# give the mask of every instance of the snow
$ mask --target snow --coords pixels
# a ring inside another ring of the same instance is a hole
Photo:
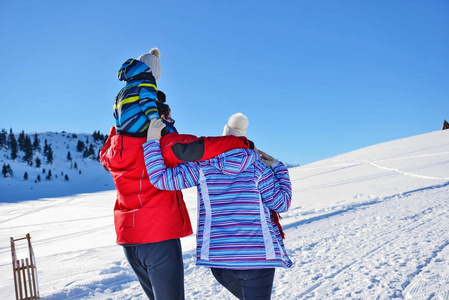
[[[290,175],[293,185],[293,204],[281,221],[286,233],[285,245],[290,257],[295,264],[291,269],[276,269],[272,299],[449,299],[449,195],[449,129],[403,139],[372,146],[290,170]],[[119,246],[115,244],[115,236],[112,213],[115,191],[102,191],[54,198],[33,199],[33,193],[28,191],[28,201],[12,203],[0,203],[0,299],[14,299],[14,292],[9,237],[19,238],[30,232],[38,267],[40,295],[44,299],[146,299]],[[186,299],[233,299],[231,295],[215,281],[207,268],[195,266],[195,236],[182,238],[184,257]],[[193,224],[196,224],[196,189],[190,189],[183,192]]]

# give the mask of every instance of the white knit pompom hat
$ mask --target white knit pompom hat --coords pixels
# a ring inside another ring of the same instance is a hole
[[[146,64],[150,69],[156,81],[160,78],[161,74],[160,59],[160,52],[158,48],[153,48],[147,53],[143,54],[136,59]]]
[[[249,124],[248,118],[244,115],[241,113],[235,113],[237,114],[234,114],[229,118],[228,122],[224,127],[223,136],[229,135],[240,136],[245,136],[246,134],[246,130]]]

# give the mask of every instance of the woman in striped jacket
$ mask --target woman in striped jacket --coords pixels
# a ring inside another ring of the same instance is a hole
[[[165,126],[162,122],[158,121],[150,123],[147,141],[143,146],[146,167],[152,184],[161,190],[178,190],[197,186],[198,192],[197,264],[209,267],[217,280],[239,299],[270,299],[274,276],[274,267],[290,267],[292,263],[286,254],[279,228],[273,220],[273,213],[286,212],[290,206],[292,193],[288,170],[284,165],[265,153],[247,149],[237,149],[226,152],[214,158],[204,161],[183,163],[174,168],[165,167],[159,143],[160,132]]]

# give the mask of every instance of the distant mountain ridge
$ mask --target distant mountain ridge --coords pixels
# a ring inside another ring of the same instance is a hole
[[[11,128],[9,133],[2,129],[0,136],[0,166],[2,170],[0,177],[0,202],[13,202],[48,197],[56,197],[67,196],[79,193],[89,193],[98,191],[115,189],[111,177],[103,168],[98,161],[98,153],[107,137],[98,131],[91,134],[78,134],[63,132],[25,133],[14,133]]]

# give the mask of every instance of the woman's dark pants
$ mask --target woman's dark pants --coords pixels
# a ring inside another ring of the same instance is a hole
[[[275,272],[275,268],[265,269],[235,270],[229,269],[211,268],[212,273],[218,282],[239,299],[244,300],[267,300],[271,299],[271,294]]]

